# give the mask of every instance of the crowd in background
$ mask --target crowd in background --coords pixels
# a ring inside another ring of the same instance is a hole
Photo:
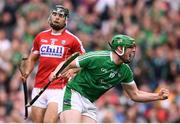
[[[180,122],[180,0],[63,0],[0,0],[0,123],[7,122],[31,122],[31,117],[24,121],[24,98],[22,85],[19,72],[17,66],[22,57],[26,57],[29,53],[31,49],[34,36],[41,31],[49,28],[47,20],[50,13],[50,9],[53,5],[62,4],[70,10],[70,17],[68,20],[67,28],[77,36],[81,40],[86,51],[103,50],[109,49],[108,43],[115,34],[127,34],[136,39],[137,46],[135,59],[130,65],[134,73],[135,80],[139,88],[145,91],[155,92],[159,90],[159,87],[167,87],[170,91],[170,95],[168,100],[148,103],[136,103],[130,100],[126,94],[123,91],[120,85],[112,89],[105,94],[96,102],[98,109],[98,122],[119,123],[127,122],[130,123],[151,122],[156,123],[163,122],[161,123],[169,122],[173,123]],[[28,79],[28,86],[29,100],[30,98],[34,80],[34,76],[37,70],[37,66],[31,75]]]

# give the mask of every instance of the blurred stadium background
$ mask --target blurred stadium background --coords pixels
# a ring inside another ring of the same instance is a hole
[[[36,34],[41,31],[48,28],[47,18],[48,18],[50,8],[56,4],[61,4],[70,9],[71,12],[68,24],[68,29],[81,39],[87,52],[90,51],[108,49],[107,41],[110,41],[113,35],[118,33],[130,35],[136,39],[137,45],[137,50],[135,58],[131,66],[134,72],[135,80],[139,88],[146,91],[157,91],[161,87],[167,87],[170,91],[170,96],[168,100],[144,104],[131,101],[123,92],[120,85],[112,89],[97,101],[98,113],[98,122],[119,123],[127,122],[131,123],[135,122],[138,123],[142,122],[146,123],[150,122],[157,123],[162,123],[169,122],[173,123],[180,122],[180,0],[63,0],[0,0],[0,123],[9,122],[31,122],[31,118],[24,120],[24,100],[23,91],[19,72],[17,69],[17,64],[23,56],[27,56],[31,48],[33,39]],[[28,79],[28,84],[29,100],[31,93],[35,74],[37,70],[37,66],[31,75]]]

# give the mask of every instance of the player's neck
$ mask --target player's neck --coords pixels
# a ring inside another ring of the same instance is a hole
[[[57,31],[57,30],[52,29],[52,33],[55,34],[60,34],[66,29],[64,28],[62,29]]]
[[[113,62],[117,65],[119,65],[123,63],[123,62],[115,52],[112,52],[112,56]]]

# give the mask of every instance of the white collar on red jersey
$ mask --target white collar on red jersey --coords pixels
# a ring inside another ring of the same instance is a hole
[[[51,35],[60,35],[66,30],[64,30],[61,32],[56,33],[52,32],[52,29],[51,31]]]

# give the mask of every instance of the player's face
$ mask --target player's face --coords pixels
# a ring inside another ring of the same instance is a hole
[[[124,62],[126,63],[130,63],[133,59],[135,55],[136,48],[135,44],[134,46],[126,48],[124,55],[122,57]]]
[[[55,30],[58,31],[62,29],[66,26],[66,17],[63,15],[56,12],[52,12],[50,19],[50,23],[49,21],[51,27]]]

